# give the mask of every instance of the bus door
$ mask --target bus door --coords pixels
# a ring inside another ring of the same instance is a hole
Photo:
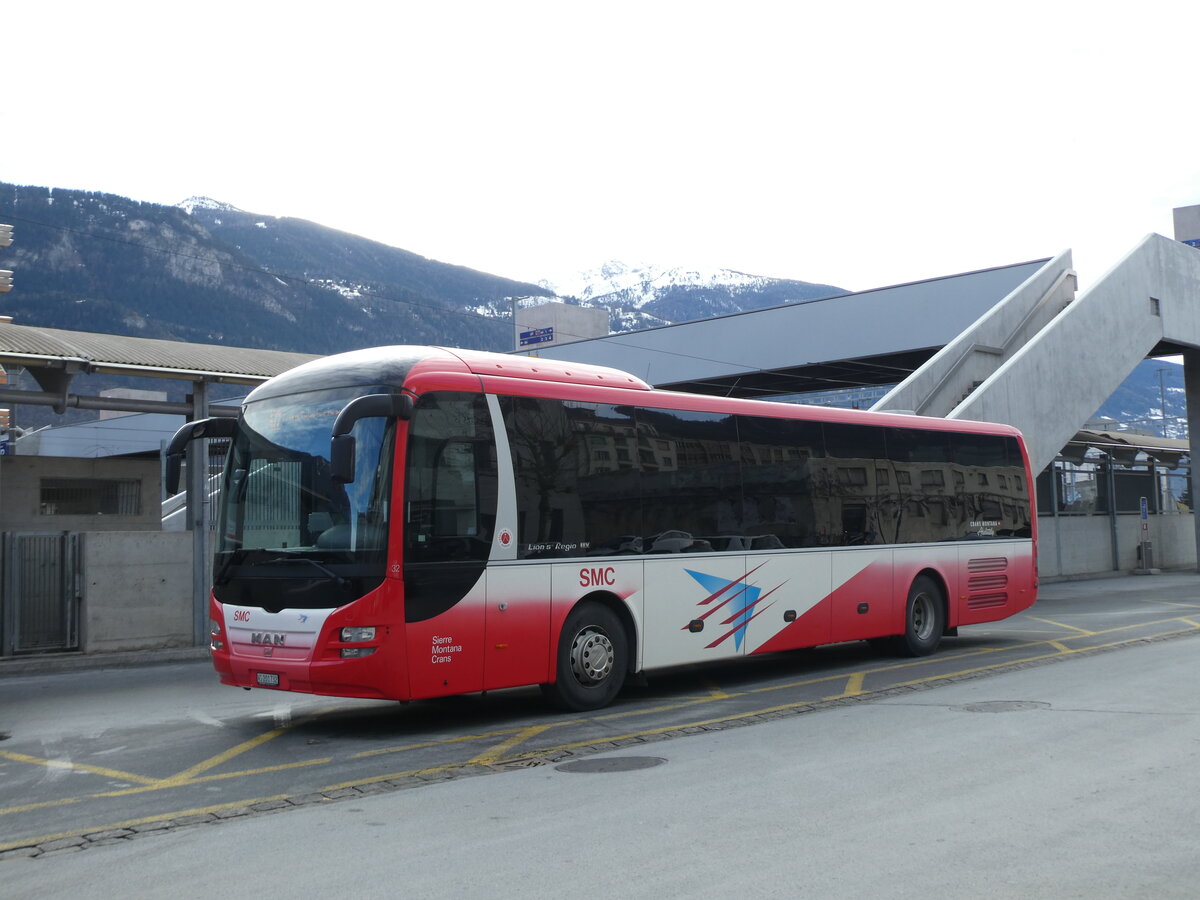
[[[484,674],[485,688],[489,690],[546,682],[551,667],[550,652],[551,567],[546,565],[499,565],[488,569],[487,604],[485,623],[485,653]]]
[[[405,616],[412,697],[425,697],[477,691],[484,688],[486,569],[495,526],[497,495],[496,453],[490,417],[482,394],[444,391],[425,393],[418,402],[409,425],[404,506],[404,554]]]

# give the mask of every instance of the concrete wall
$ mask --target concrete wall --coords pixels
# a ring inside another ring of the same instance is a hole
[[[518,333],[552,328],[552,340],[516,347],[520,350],[536,354],[541,350],[557,345],[602,337],[609,333],[609,315],[607,310],[581,307],[557,302],[544,302],[534,306],[518,308],[516,317]]]
[[[81,570],[83,574],[82,609],[82,644],[85,653],[193,646],[192,587],[192,536],[190,532],[160,533],[136,532],[92,532],[81,535]]]
[[[1116,560],[1114,564],[1112,520],[1107,516],[1040,516],[1038,522],[1039,575],[1044,579],[1094,576],[1118,571],[1129,573],[1140,566],[1137,555],[1142,533],[1140,516],[1119,514],[1116,518]],[[1195,569],[1197,563],[1194,516],[1190,514],[1149,516],[1147,534],[1153,545],[1153,566],[1162,569]]]
[[[1174,229],[1175,239],[1179,241],[1195,241],[1200,240],[1200,205],[1185,207],[1173,209]]]
[[[0,531],[124,531],[157,530],[161,528],[160,512],[161,478],[159,461],[155,459],[35,457],[35,456],[0,456]],[[79,479],[134,480],[140,483],[140,509],[137,515],[82,516],[49,514],[41,505],[41,485],[44,478]]]

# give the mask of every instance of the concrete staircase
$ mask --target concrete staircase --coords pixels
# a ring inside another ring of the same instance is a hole
[[[1042,470],[1143,359],[1163,340],[1191,347],[1200,347],[1200,250],[1152,233],[1077,299],[1070,250],[1056,257],[872,407],[876,411],[899,411],[950,418],[1002,422],[1018,426],[1025,435],[1034,471]]]

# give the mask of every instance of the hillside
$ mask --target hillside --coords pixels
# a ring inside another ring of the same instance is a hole
[[[506,348],[512,332],[506,324],[465,311],[465,306],[517,295],[548,296],[546,289],[431,260],[309,222],[256,216],[228,208],[183,208],[141,203],[112,195],[0,184],[0,216],[16,227],[17,239],[5,254],[6,268],[14,269],[17,287],[4,298],[3,311],[22,324],[323,354],[388,343],[439,343],[488,349]]]

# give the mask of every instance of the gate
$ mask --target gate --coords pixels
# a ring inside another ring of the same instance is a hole
[[[54,532],[50,533],[3,533],[0,554],[0,656],[75,650],[79,649],[80,572],[77,533]]]

